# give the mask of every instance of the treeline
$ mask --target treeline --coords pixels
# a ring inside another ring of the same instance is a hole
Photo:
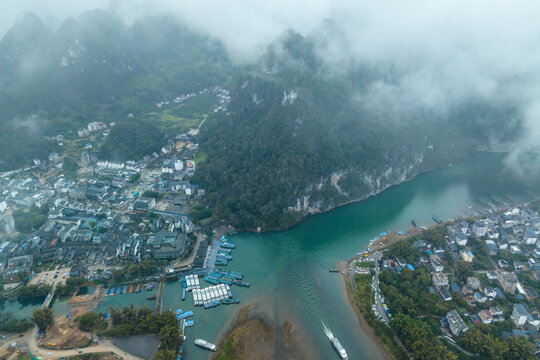
[[[128,265],[121,269],[114,270],[112,274],[112,280],[117,283],[120,282],[155,275],[158,270],[163,266],[167,264],[167,260],[160,260],[150,259]]]
[[[165,136],[157,126],[148,121],[125,121],[117,124],[112,128],[110,133],[101,147],[99,153],[99,158],[119,161],[134,160],[140,159],[144,156],[160,150],[160,149],[166,142]]]
[[[87,312],[77,318],[78,326],[80,330],[90,332],[97,332],[101,333],[101,331],[105,330],[104,327],[106,328],[106,323],[104,322],[102,314],[95,312]]]
[[[512,336],[508,342],[502,341],[494,332],[498,330],[495,327],[482,324],[476,324],[458,339],[458,344],[470,351],[489,359],[498,360],[531,360],[536,359],[535,353],[536,349],[535,345],[526,338],[519,336]]]
[[[369,177],[377,178],[391,167],[395,170],[414,164],[419,172],[452,162],[476,150],[478,144],[485,143],[485,136],[494,132],[492,126],[487,126],[477,119],[487,116],[501,126],[508,121],[509,114],[495,104],[483,104],[476,101],[466,102],[444,114],[416,109],[412,111],[395,113],[388,107],[373,107],[369,104],[351,100],[378,71],[359,68],[333,77],[321,76],[325,72],[317,55],[311,50],[314,46],[310,38],[291,36],[283,41],[288,44],[278,54],[270,49],[257,65],[252,66],[237,78],[231,93],[230,115],[209,118],[201,130],[200,148],[208,157],[198,167],[197,176],[205,188],[207,197],[211,202],[219,217],[232,219],[235,226],[241,228],[253,228],[260,224],[265,229],[286,228],[297,222],[303,215],[288,210],[306,195],[310,197],[310,204],[320,202],[324,208],[372,194],[373,188],[364,178]],[[340,191],[327,180],[337,171],[347,172],[339,181]],[[288,102],[284,94],[296,90],[298,97]],[[267,69],[280,69],[270,76],[265,73]],[[416,162],[419,153],[424,157],[421,163]],[[428,145],[433,145],[433,150],[425,151]]]
[[[445,315],[448,309],[438,301],[438,296],[429,293],[429,286],[433,283],[431,278],[424,268],[420,268],[413,271],[404,268],[399,274],[391,271],[384,271],[380,274],[379,279],[381,291],[387,299],[390,308],[393,314],[402,314],[414,316],[431,314],[435,314],[440,316]]]
[[[57,285],[55,290],[55,294],[60,297],[65,296],[69,296],[73,294],[79,287],[86,283],[86,279],[83,277],[70,277],[66,279],[66,283],[64,284],[59,284]]]
[[[14,293],[16,297],[20,299],[43,298],[47,296],[52,287],[51,285],[44,284],[42,285],[24,285],[20,286],[16,289]]]
[[[0,313],[0,331],[7,332],[23,332],[32,327],[32,323],[27,319],[18,319],[14,317],[11,313]]]
[[[418,319],[414,319],[408,315],[402,314],[398,314],[393,319],[391,325],[404,345],[410,353],[411,358],[419,360],[456,360],[459,358],[447,348],[436,336],[436,335],[426,323]]]
[[[145,306],[141,308],[136,308],[132,305],[129,307],[125,307],[121,310],[117,308],[110,308],[110,314],[113,327],[104,333],[108,336],[123,336],[149,334],[158,334],[160,339],[160,347],[154,359],[173,360],[176,358],[177,350],[181,344],[180,331],[179,325],[175,315],[171,311],[167,311],[161,314],[156,314]]]

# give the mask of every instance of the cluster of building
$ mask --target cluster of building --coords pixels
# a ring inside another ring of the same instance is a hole
[[[205,191],[185,179],[195,171],[194,157],[196,148],[188,135],[180,134],[176,139],[183,142],[183,146],[144,157],[143,160],[120,162],[86,160],[93,170],[82,180],[68,180],[60,172],[48,170],[49,177],[38,180],[30,171],[16,172],[0,177],[0,274],[6,281],[16,279],[19,273],[31,273],[33,261],[15,263],[15,259],[29,258],[39,265],[52,261],[77,268],[78,264],[86,266],[101,264],[116,266],[124,260],[161,259],[179,258],[185,255],[193,236],[187,235],[197,230],[189,218],[190,201],[200,198]],[[45,215],[44,222],[28,234],[18,234],[13,214],[17,211],[26,211],[40,207]],[[99,274],[107,281],[111,274],[108,270]],[[100,123],[93,123],[88,129],[100,129]],[[198,254],[198,262],[202,263],[205,254]],[[62,162],[62,157],[55,157],[53,161]]]
[[[381,269],[399,272],[406,268],[413,270],[423,266],[429,273],[433,284],[428,289],[446,303],[456,299],[466,302],[468,311],[455,309],[448,312],[441,320],[444,329],[454,336],[462,336],[474,323],[491,324],[495,322],[509,321],[513,324],[514,330],[501,333],[502,338],[506,339],[513,335],[523,336],[540,345],[540,316],[534,305],[539,296],[533,284],[540,279],[540,242],[538,238],[540,231],[540,218],[537,213],[529,208],[518,206],[502,213],[496,213],[492,211],[481,218],[467,221],[463,220],[450,223],[446,228],[445,244],[435,247],[429,240],[416,240],[412,245],[421,251],[419,261],[414,264],[409,264],[402,258],[383,260]],[[465,278],[460,278],[459,273],[455,266],[458,261],[471,263],[471,269],[478,269]],[[473,266],[477,262],[487,263],[486,269]]]

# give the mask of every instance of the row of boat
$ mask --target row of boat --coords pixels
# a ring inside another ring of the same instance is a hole
[[[220,301],[225,300],[232,298],[232,293],[230,289],[229,285],[224,284],[220,284],[203,289],[197,289],[193,291],[193,298],[195,306],[212,304],[214,302],[218,302],[218,306]]]
[[[195,289],[200,289],[200,285],[198,276],[196,275],[188,275],[182,278],[182,287],[186,289],[187,291],[191,291]]]
[[[132,284],[117,286],[110,287],[106,289],[105,294],[105,296],[110,296],[123,294],[128,293],[134,293],[141,292],[146,289],[148,291],[152,290],[154,286],[154,285],[150,283],[146,284],[142,283],[135,283],[137,284]]]

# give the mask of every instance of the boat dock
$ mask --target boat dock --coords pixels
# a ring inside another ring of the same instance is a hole
[[[222,301],[228,300],[232,298],[232,293],[230,289],[229,285],[223,284],[220,284],[203,289],[197,289],[193,291],[193,300],[195,306],[204,306],[206,309],[220,305]]]
[[[156,313],[159,314],[161,313],[162,300],[163,292],[165,281],[163,280],[161,280],[159,284],[157,299],[156,304]]]
[[[105,293],[104,296],[111,296],[124,294],[129,293],[137,293],[142,291],[146,288],[147,290],[151,290],[153,287],[149,284],[145,284],[142,282],[138,282],[134,283],[130,283],[125,285],[116,286],[112,286],[105,289]]]

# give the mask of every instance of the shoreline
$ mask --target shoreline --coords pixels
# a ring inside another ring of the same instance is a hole
[[[384,344],[376,333],[374,329],[368,324],[364,316],[360,311],[356,305],[355,302],[348,276],[342,273],[341,272],[341,276],[343,280],[345,285],[345,289],[347,297],[349,304],[355,313],[359,324],[361,328],[364,333],[372,342],[381,353],[385,360],[394,360],[395,358],[391,352],[384,346]]]
[[[357,316],[360,325],[365,335],[367,335],[380,350],[385,359],[395,359],[392,353],[387,349],[379,336],[375,333],[375,329],[369,325],[364,315],[357,306],[353,291],[350,283],[349,264],[354,261],[362,257],[361,253],[356,255],[345,261],[338,261],[337,265],[345,285],[349,306],[353,309]],[[372,253],[377,251],[382,252],[388,247],[400,241],[404,241],[416,235],[420,234],[424,230],[429,230],[439,226],[446,226],[459,220],[459,217],[453,219],[449,219],[440,223],[431,224],[423,229],[420,227],[413,227],[399,234],[395,231],[390,231],[386,236],[378,237],[369,244],[369,252]],[[497,208],[492,214],[499,214],[518,204],[506,205]],[[478,219],[487,215],[482,212],[488,208],[480,210],[478,215],[469,217],[472,219]]]

